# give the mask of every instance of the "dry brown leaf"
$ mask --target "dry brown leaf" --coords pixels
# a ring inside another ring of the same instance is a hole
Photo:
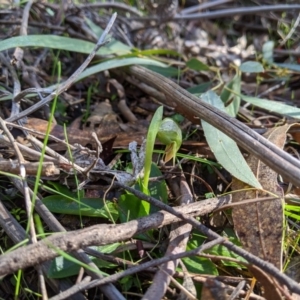
[[[275,279],[266,274],[264,271],[257,267],[253,265],[250,264],[247,266],[249,270],[254,276],[261,284],[263,288],[264,292],[263,296],[268,300],[282,300],[281,294],[276,285],[279,284],[274,282]]]
[[[247,162],[263,187],[264,191],[250,189],[245,183],[234,178],[232,184],[232,191],[243,190],[243,192],[233,193],[232,202],[244,201],[250,199],[258,199],[257,203],[253,203],[244,205],[242,204],[234,208],[232,214],[235,230],[244,248],[253,254],[273,264],[281,270],[282,254],[283,222],[283,192],[277,181],[277,173],[270,168],[251,154],[247,159]],[[286,133],[291,125],[285,125],[268,130],[263,136],[282,149],[286,138]],[[278,196],[276,200],[263,201],[259,201],[259,198],[267,196]]]

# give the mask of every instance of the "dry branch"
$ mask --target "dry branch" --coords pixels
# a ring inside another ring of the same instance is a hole
[[[123,224],[115,225],[110,225],[102,224],[75,231],[55,234],[35,244],[29,245],[0,256],[0,276],[4,276],[21,269],[41,263],[59,256],[58,252],[54,249],[58,248],[63,251],[69,252],[85,248],[92,245],[105,245],[126,240],[139,233],[152,229],[161,227],[168,224],[180,221],[181,219],[167,212],[162,211],[146,217],[128,222]],[[194,203],[183,207],[178,207],[176,211],[193,216],[197,216],[206,214],[223,205],[229,203],[230,199],[228,198],[212,199]]]

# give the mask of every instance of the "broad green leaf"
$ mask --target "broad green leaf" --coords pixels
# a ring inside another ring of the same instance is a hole
[[[208,66],[199,60],[195,58],[190,59],[187,63],[186,62],[187,67],[193,70],[200,71],[206,71],[210,70],[209,66]]]
[[[219,130],[214,127],[206,122],[201,120],[202,125],[206,138],[208,144],[215,155],[219,163],[229,172],[235,177],[244,182],[256,188],[260,189],[262,188],[260,184],[249,167],[239,149],[236,143],[230,138]],[[225,108],[223,103],[219,96],[217,96],[214,92],[210,91],[201,96],[202,100],[225,112]]]
[[[207,82],[200,84],[189,88],[186,90],[193,94],[201,94],[205,92],[209,89],[212,84],[212,82]]]
[[[65,37],[54,35],[28,35],[24,36],[18,36],[6,39],[1,41],[0,46],[0,52],[9,49],[17,47],[35,47],[57,49],[76,52],[89,54],[93,49],[95,45],[94,43],[73,38]],[[110,55],[114,54],[118,55],[122,55],[130,53],[130,47],[124,45],[120,46],[120,43],[116,41],[112,41],[100,48],[97,54],[102,55]]]
[[[50,211],[56,213],[78,215],[92,217],[99,217],[106,218],[110,219],[110,214],[115,222],[118,218],[118,212],[113,202],[107,201],[105,206],[103,199],[97,198],[83,198],[78,201],[73,201],[62,196],[58,195],[53,195],[45,197],[42,201]]]
[[[123,223],[142,217],[149,215],[150,209],[150,204],[146,201],[144,201],[133,195],[128,193],[127,193],[120,196],[118,203],[119,212],[120,216],[120,221]]]
[[[203,274],[207,272],[207,274],[209,274],[218,275],[218,271],[215,264],[209,259],[200,257],[194,257],[188,258],[188,257],[182,259],[188,270],[196,274]],[[203,236],[197,232],[193,232],[192,236],[187,245],[186,250],[186,251],[193,250],[199,247],[205,243],[206,239],[207,238]]]
[[[47,274],[49,278],[66,278],[78,274],[80,267],[79,265],[67,259],[62,256],[59,256],[54,259],[51,263],[49,270]],[[89,248],[91,248],[98,251],[102,253],[110,253],[114,251],[120,244],[118,243],[117,243],[105,246],[94,246]],[[94,256],[90,256],[90,258],[100,269],[105,268],[112,268],[116,267],[116,265],[100,259],[95,258]]]
[[[239,69],[240,69],[241,72],[248,73],[257,73],[264,72],[264,68],[263,67],[259,62],[253,61],[247,61],[243,63],[242,63]]]
[[[248,102],[258,107],[262,108],[271,112],[275,112],[279,114],[289,116],[298,119],[300,119],[300,110],[299,108],[288,105],[281,102],[266,99],[262,99],[254,97],[249,96],[241,95],[241,98],[247,102]]]
[[[140,199],[132,194],[127,193],[120,196],[119,199],[118,203],[119,215],[121,223],[123,223],[127,222],[131,220],[135,220],[142,217],[147,216],[150,214],[150,205],[151,204],[146,201]],[[147,241],[153,241],[152,232],[150,229],[149,231],[144,233],[138,234],[135,238]]]
[[[209,259],[202,257],[192,256],[194,257],[186,257],[181,259],[184,263],[189,272],[196,274],[202,274],[219,275],[218,270],[215,264]]]

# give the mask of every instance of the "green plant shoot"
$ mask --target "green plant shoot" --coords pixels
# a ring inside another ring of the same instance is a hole
[[[175,163],[176,154],[180,147],[182,142],[182,134],[180,128],[175,121],[169,118],[162,120],[163,114],[163,108],[161,105],[156,111],[151,121],[148,131],[147,136],[146,149],[145,160],[143,186],[143,192],[148,195],[148,184],[151,170],[152,158],[155,142],[156,136],[166,146],[165,153],[165,162],[166,162],[173,158]]]
[[[165,145],[166,145],[165,152],[165,157],[164,161],[167,162],[173,158],[173,164],[175,164],[175,162],[176,154],[180,147],[182,143],[182,133],[180,128],[174,120],[170,118],[165,118],[161,123],[157,135],[158,139]]]

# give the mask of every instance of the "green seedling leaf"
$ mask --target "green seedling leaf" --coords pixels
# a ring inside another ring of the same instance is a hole
[[[228,171],[235,177],[244,182],[256,188],[260,189],[262,188],[255,176],[246,162],[237,145],[233,140],[219,130],[214,127],[201,119],[201,122],[206,138],[208,144],[215,155],[219,163]],[[202,100],[210,104],[223,111],[226,111],[223,103],[219,96],[217,96],[214,92],[210,91],[201,96]]]
[[[176,154],[180,147],[182,143],[182,133],[180,128],[176,122],[173,119],[169,118],[165,118],[160,124],[159,131],[157,132],[157,136],[160,141],[165,145],[166,145],[165,154],[165,162],[167,162],[173,158],[173,164],[175,164],[175,162]]]
[[[143,190],[144,193],[148,194],[148,184],[151,170],[152,158],[156,137],[162,120],[163,114],[163,106],[160,106],[156,111],[154,114],[149,127],[147,135],[146,143],[145,164],[144,169]]]
[[[206,71],[210,70],[209,66],[205,64],[199,60],[195,58],[193,58],[189,60],[186,64],[186,66],[193,70],[200,71]]]
[[[117,221],[118,217],[118,212],[113,203],[108,201],[107,201],[105,205],[103,199],[97,198],[83,198],[78,201],[73,201],[69,199],[63,197],[59,195],[52,195],[42,199],[42,201],[51,212],[56,213],[78,215],[92,217],[97,217],[106,218],[110,219],[111,214],[113,221]]]
[[[298,119],[300,119],[300,110],[299,108],[284,104],[284,103],[279,102],[266,99],[262,99],[254,97],[249,96],[241,95],[242,99],[258,107],[262,108],[271,112],[275,112],[281,115],[284,115],[292,117]]]
[[[59,256],[54,259],[51,263],[49,270],[47,274],[49,278],[66,278],[75,275],[77,275],[81,266],[67,259],[62,256]],[[120,244],[118,243],[117,243],[105,246],[101,246],[95,247],[97,246],[89,247],[91,248],[102,253],[110,253],[114,251]],[[103,268],[112,268],[116,267],[116,265],[100,259],[95,258],[94,256],[90,256],[90,258],[100,269]]]
[[[264,72],[264,68],[263,67],[259,62],[253,61],[249,61],[242,63],[239,69],[240,69],[241,72],[248,73],[257,73]]]

